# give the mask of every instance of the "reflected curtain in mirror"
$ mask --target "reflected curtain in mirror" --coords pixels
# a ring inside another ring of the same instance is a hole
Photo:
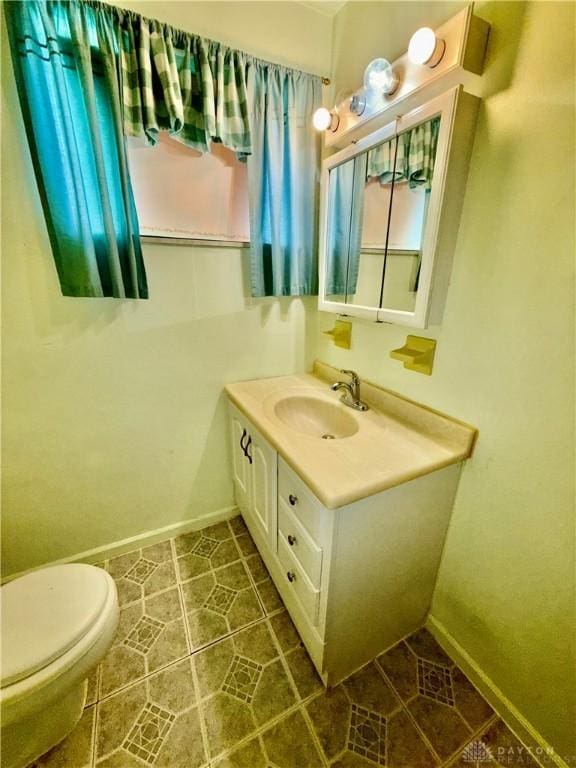
[[[398,135],[396,158],[394,154],[393,139],[373,149],[368,153],[367,178],[378,178],[381,184],[389,184],[395,181],[407,181],[411,189],[423,187],[427,192],[431,189],[440,123],[440,118],[434,118]]]
[[[347,295],[356,293],[359,262],[362,244],[362,232],[364,189],[367,163],[366,154],[362,154],[334,168],[330,173],[328,205],[328,219],[326,251],[327,275],[325,291],[328,295]]]
[[[19,94],[29,143],[62,292],[68,296],[147,298],[148,292],[140,244],[136,212],[129,178],[119,99],[118,73],[115,66],[113,36],[105,16],[96,23],[93,8],[80,3],[7,2],[5,8]]]

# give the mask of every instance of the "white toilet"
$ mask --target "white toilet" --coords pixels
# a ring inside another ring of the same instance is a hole
[[[67,564],[44,568],[11,581],[1,588],[1,653],[0,686],[2,768],[22,768],[53,747],[70,733],[80,719],[85,702],[88,676],[110,647],[117,626],[119,614],[116,585],[110,575],[101,568],[84,564]]]

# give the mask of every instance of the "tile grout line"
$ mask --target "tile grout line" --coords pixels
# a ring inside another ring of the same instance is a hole
[[[178,572],[178,567],[176,559],[176,555],[175,538],[169,539],[173,563],[176,579],[176,584],[182,616],[188,651],[188,656],[191,656],[192,650],[192,645],[188,622],[187,611],[186,613],[184,598]]]
[[[95,768],[96,764],[97,756],[97,738],[99,722],[99,707],[100,709],[99,700],[94,705],[94,712],[93,731],[91,741],[91,749],[90,764],[91,768]]]
[[[246,557],[243,561],[246,569],[253,589],[256,595],[258,602],[265,617],[268,616],[268,612],[259,592],[257,584],[251,570],[246,562],[247,558]]]
[[[302,703],[301,712],[304,720],[311,734],[313,742],[317,749],[324,766],[328,768],[329,762],[315,729],[311,718],[307,710],[306,706]]]
[[[314,729],[313,724],[304,704],[305,699],[301,695],[293,676],[284,651],[281,646],[271,623],[268,621],[270,631],[280,659],[285,672],[296,695],[301,704],[301,712],[304,720],[310,732],[313,742],[317,749],[324,766],[328,767],[328,762],[321,744]]]
[[[258,742],[262,753],[268,766],[272,766],[272,762],[269,757],[264,740],[262,737],[262,734],[259,734],[255,737]]]
[[[211,755],[207,728],[205,720],[199,681],[193,657],[190,654],[189,660],[193,681],[196,698],[197,710],[202,738],[204,751],[205,756],[208,762],[208,768],[211,763]]]
[[[91,737],[91,747],[90,764],[91,768],[95,768],[96,762],[97,735],[98,731],[99,713],[99,695],[101,671],[100,663],[97,665],[96,672],[96,685],[94,707],[93,731]]]
[[[242,551],[237,539],[238,537],[232,528],[229,520],[228,525],[232,535],[232,537],[237,548],[240,553],[242,563],[247,574],[251,586],[255,594],[264,617],[267,617],[267,611],[259,593],[255,580],[247,562],[248,558],[254,555],[255,553],[246,556]],[[239,535],[245,535],[244,533]]]
[[[275,615],[286,608],[283,602],[280,608],[269,611],[264,603],[257,585],[269,579],[273,583],[272,578],[259,552],[256,547],[255,551],[247,554],[243,553],[240,546],[237,541],[238,535],[232,530],[235,541],[241,553],[241,558],[248,573],[250,581],[262,610],[265,617],[269,617]],[[248,564],[250,558],[255,556],[259,557],[267,573],[267,579],[262,580],[262,582],[257,582]],[[240,535],[246,535],[251,536],[247,528],[246,531]],[[228,522],[231,529],[230,521]]]
[[[408,717],[412,724],[415,728],[418,735],[423,739],[424,743],[430,751],[438,766],[442,766],[444,764],[442,759],[433,746],[426,735],[421,729],[415,718],[398,692],[390,679],[380,664],[378,657],[375,660],[375,664],[377,669],[385,681],[389,686],[397,701],[399,701],[401,708]],[[410,701],[415,697],[411,697],[409,701]]]

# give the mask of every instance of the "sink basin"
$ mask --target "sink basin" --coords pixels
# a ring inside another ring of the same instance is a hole
[[[359,430],[358,422],[354,416],[346,411],[346,406],[336,404],[321,398],[302,395],[293,395],[281,399],[274,405],[274,413],[284,424],[293,429],[310,436],[328,440],[345,438],[353,435]]]

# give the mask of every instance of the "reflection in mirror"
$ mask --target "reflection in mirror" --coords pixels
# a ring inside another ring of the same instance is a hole
[[[393,162],[390,152],[382,152],[380,146],[370,153],[367,171],[368,182],[366,187],[363,248],[367,248],[372,236],[372,226],[377,216],[372,216],[368,201],[368,194],[378,194],[379,199],[375,207],[380,210],[382,194],[391,197],[389,229],[385,249],[385,260],[380,307],[387,309],[414,311],[419,283],[423,238],[433,176],[440,122],[440,118],[433,118],[397,136],[396,155]]]
[[[328,300],[368,307],[380,307],[408,311],[414,311],[420,268],[422,241],[432,180],[440,118],[435,118],[395,137],[331,169],[328,186],[328,210],[325,296]]]
[[[361,249],[364,188],[366,177],[366,154],[364,153],[341,164],[330,171],[329,185],[326,268],[326,280],[325,295],[332,301],[347,302],[349,294],[355,294],[358,276],[358,267]]]

